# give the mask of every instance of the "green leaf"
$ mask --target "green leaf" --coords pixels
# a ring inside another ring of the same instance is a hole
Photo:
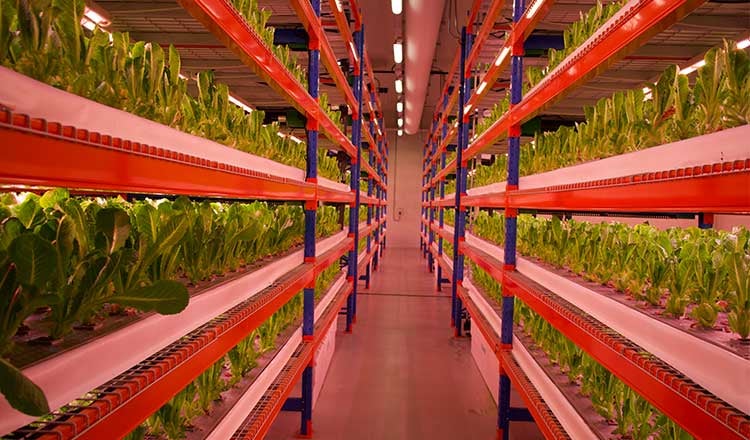
[[[9,250],[9,255],[16,266],[19,280],[23,285],[34,286],[40,288],[44,288],[46,284],[56,278],[57,270],[57,253],[52,244],[36,235],[30,234],[23,234],[15,239],[11,244]]]
[[[107,299],[107,302],[133,307],[143,311],[155,311],[161,314],[175,314],[181,312],[187,305],[189,301],[189,296],[186,287],[178,282],[167,280],[160,280],[150,285],[134,289],[122,295],[116,295]]]
[[[170,45],[169,50],[169,70],[170,82],[173,84],[177,84],[180,80],[179,76],[181,67],[181,62],[180,55],[176,48],[172,45]]]
[[[33,416],[41,416],[50,412],[50,409],[45,396],[42,390],[22,373],[19,369],[10,364],[7,360],[0,358],[0,390],[13,408],[26,414]]]
[[[101,233],[107,238],[107,253],[112,254],[122,248],[129,237],[131,228],[129,216],[123,209],[117,208],[106,208],[101,210],[97,213],[96,222],[97,232]]]
[[[15,215],[21,222],[25,228],[30,229],[38,223],[42,221],[44,216],[40,208],[38,195],[29,194],[23,202],[14,208]]]
[[[57,189],[47,191],[39,200],[39,205],[43,208],[53,208],[60,202],[69,198],[69,194],[67,190],[60,188],[55,188]]]

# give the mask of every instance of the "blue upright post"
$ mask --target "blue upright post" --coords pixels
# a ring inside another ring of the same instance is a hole
[[[468,125],[470,114],[465,112],[464,108],[471,92],[470,77],[465,74],[466,68],[466,60],[471,50],[472,36],[464,26],[461,37],[461,51],[459,73],[458,132],[458,141],[456,157],[456,182],[454,248],[454,266],[452,284],[452,323],[454,327],[456,337],[461,336],[461,318],[463,310],[462,302],[457,294],[458,288],[462,283],[464,275],[464,257],[460,250],[460,244],[465,238],[465,230],[466,212],[461,203],[462,196],[466,194],[466,164],[462,153],[468,146]]]
[[[439,120],[444,119],[444,114],[447,109],[448,99],[448,94],[453,93],[449,90],[447,94],[443,96],[441,107],[441,111],[439,115]],[[440,291],[443,281],[444,281],[442,268],[438,263],[437,272],[437,290]],[[447,117],[440,127],[441,130],[441,134],[439,138],[439,143],[442,143],[445,139],[447,135]],[[439,217],[439,228],[443,230],[444,224],[444,207],[440,206],[438,209]],[[438,258],[442,260],[443,252],[443,238],[441,234],[438,239]],[[446,151],[441,152],[439,169],[441,170],[445,168],[446,164]],[[445,198],[445,180],[440,180],[439,195],[440,199]]]
[[[361,147],[363,76],[363,48],[364,40],[363,25],[353,33],[358,62],[355,68],[353,91],[357,104],[358,109],[353,120],[352,133],[352,142],[357,151],[351,167],[351,188],[354,193],[355,201],[350,212],[350,235],[354,240],[354,245],[349,257],[349,275],[353,283],[353,290],[347,301],[347,320],[346,331],[351,332],[353,323],[356,319],[356,299],[358,288],[358,270],[357,266],[358,256],[359,230],[358,232],[359,220],[361,161]]]
[[[302,376],[302,405],[300,431],[300,437],[311,437],[312,433],[313,366],[315,361],[311,360],[310,364],[306,366]],[[305,263],[314,265],[316,260],[316,213],[318,202],[316,199],[305,202],[305,220],[304,259]],[[307,141],[306,156],[306,181],[310,183],[317,183],[318,134],[318,120],[308,117],[306,128]],[[319,41],[314,37],[314,33],[310,33],[308,52],[308,92],[317,103],[319,95],[319,70],[320,60]],[[315,294],[315,278],[303,289],[303,324],[302,332],[304,341],[313,341]],[[319,20],[320,14],[320,0],[309,0]]]
[[[422,187],[420,188],[421,196],[421,207],[420,211],[421,215],[420,224],[420,253],[423,253],[424,249],[424,239],[425,231],[424,220],[426,220],[425,208],[424,204],[426,200],[424,186],[427,180],[425,176],[427,153],[427,149],[426,145],[423,149],[422,177],[421,182]]]
[[[372,169],[376,168],[374,161],[373,150],[376,146],[374,145],[369,145],[367,158],[368,162]],[[367,193],[368,197],[372,197],[374,188],[374,176],[368,175],[367,186]],[[369,289],[371,276],[371,265],[373,264],[373,260],[368,262],[366,269],[366,274],[365,278],[366,288]],[[367,204],[367,225],[369,230],[373,220],[372,204]],[[369,131],[373,140],[375,136],[374,129],[374,115],[370,112],[369,123]],[[366,250],[368,255],[371,253],[372,245],[371,239],[373,234],[368,233],[366,240]],[[368,100],[371,104],[371,95],[368,90]]]
[[[381,133],[379,143],[382,161],[382,169],[383,187],[381,190],[381,201],[387,201],[387,187],[388,181],[387,168],[387,154],[386,150],[387,138],[385,135],[385,128],[383,115],[379,114],[380,120]],[[386,206],[380,206],[380,253],[381,259],[384,251],[386,237],[385,231],[387,219],[386,212]]]
[[[509,436],[509,427],[511,412],[510,402],[511,386],[510,379],[501,365],[500,370],[498,411],[498,439],[508,440]],[[520,142],[521,128],[518,123],[509,128],[508,145],[508,158],[506,192],[518,189],[519,176]],[[522,101],[524,40],[520,38],[513,42],[511,64],[511,89],[510,104],[511,108]],[[505,205],[505,212],[506,232],[504,254],[504,270],[509,271],[516,269],[517,209]],[[507,350],[512,349],[513,332],[514,298],[508,288],[503,288],[501,339],[502,349]],[[521,20],[525,11],[525,0],[514,0],[513,13],[514,24]]]
[[[434,260],[432,252],[432,245],[435,241],[435,233],[433,229],[435,218],[435,207],[434,205],[436,189],[434,184],[428,188],[428,198],[430,202],[428,224],[429,224],[428,243],[428,266],[429,272],[432,272],[434,267]],[[437,124],[435,118],[432,124],[428,143],[430,151],[430,161],[434,159],[436,152],[436,139],[433,134],[436,130]],[[431,171],[430,175],[432,180],[437,174],[437,164],[433,163],[430,167]]]

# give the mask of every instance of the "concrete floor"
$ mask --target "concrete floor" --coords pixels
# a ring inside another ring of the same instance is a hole
[[[469,338],[454,339],[449,325],[450,289],[444,287],[442,294],[434,291],[434,279],[416,248],[387,248],[382,268],[375,272],[370,290],[361,289],[358,299],[357,321],[353,334],[338,333],[333,361],[313,414],[314,438],[324,440],[413,440],[418,439],[485,440],[496,439],[496,406],[471,356]],[[267,438],[272,440],[293,439],[299,428],[299,413],[280,413]],[[511,439],[537,439],[543,438],[534,425],[529,423],[514,423],[511,428]],[[520,399],[515,395],[513,405],[520,405]]]

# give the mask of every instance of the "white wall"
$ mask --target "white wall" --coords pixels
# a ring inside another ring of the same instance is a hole
[[[423,143],[421,134],[409,136],[396,137],[394,132],[389,133],[389,151],[388,216],[387,247],[408,247],[417,248],[419,244],[419,226],[421,210],[421,166]]]

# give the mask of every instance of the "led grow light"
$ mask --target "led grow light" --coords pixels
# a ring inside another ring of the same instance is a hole
[[[403,81],[400,79],[396,79],[395,82],[395,89],[396,93],[403,93]]]
[[[109,26],[111,23],[107,18],[92,9],[88,7],[85,7],[84,12],[84,16],[82,20],[81,24],[88,29],[94,29],[88,27],[84,22],[84,20],[87,20],[93,24],[94,26],[105,27]]]
[[[402,0],[391,0],[391,6],[393,14],[398,15],[402,13],[403,8],[403,4]]]
[[[400,41],[396,41],[393,45],[394,63],[399,64],[403,62],[403,45]]]
[[[684,68],[679,71],[680,74],[687,75],[694,72],[699,68],[704,66],[706,64],[704,59],[699,61],[689,66]]]
[[[246,112],[249,113],[253,111],[253,109],[235,97],[231,95],[229,95],[228,100],[235,105],[241,108]],[[184,78],[181,74],[179,75]]]

